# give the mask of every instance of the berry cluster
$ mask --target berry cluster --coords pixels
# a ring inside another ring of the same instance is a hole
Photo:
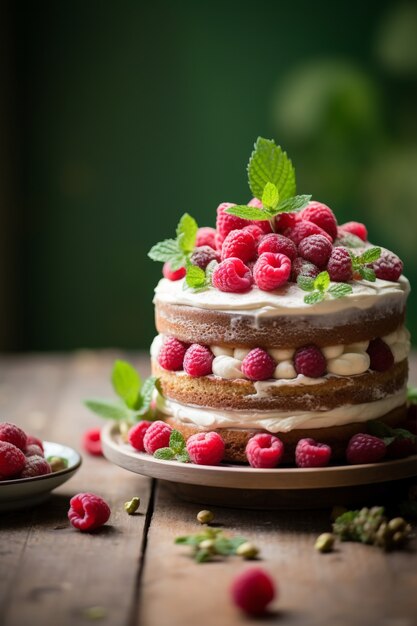
[[[50,465],[44,457],[44,451],[42,441],[35,437],[28,435],[20,428],[16,425],[11,423],[4,422],[0,424],[0,480],[6,480],[26,478],[30,478],[41,475],[50,474],[52,470]]]
[[[164,340],[158,355],[158,361],[160,366],[165,369],[171,371],[175,371],[184,370],[189,376],[198,377],[208,375],[212,373],[212,363],[214,356],[209,347],[199,344],[187,344],[173,337],[167,336]]]

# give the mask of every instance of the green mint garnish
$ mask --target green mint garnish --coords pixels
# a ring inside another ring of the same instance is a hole
[[[203,291],[212,285],[212,275],[215,268],[218,264],[217,260],[212,260],[207,266],[205,270],[188,262],[186,268],[186,274],[184,288],[190,288],[196,292]]]
[[[175,544],[180,545],[189,545],[192,549],[192,555],[196,562],[201,563],[233,555],[235,555],[239,546],[248,542],[245,538],[238,536],[231,537],[225,534],[221,529],[209,527],[202,532],[184,536],[180,536],[175,539]]]
[[[169,443],[169,447],[159,448],[154,454],[154,458],[161,460],[176,460],[183,463],[187,463],[191,461],[190,460],[188,453],[186,449],[186,443],[185,439],[182,434],[178,431],[174,429],[171,433]]]
[[[368,433],[383,440],[386,445],[388,445],[397,439],[410,439],[414,442],[417,442],[417,438],[414,434],[407,430],[402,428],[393,428],[382,422],[377,420],[371,420],[366,423]]]
[[[352,288],[349,284],[343,283],[338,283],[331,285],[330,277],[328,271],[322,271],[315,279],[311,277],[302,275],[300,274],[297,279],[297,283],[300,288],[311,293],[304,297],[304,302],[307,304],[315,304],[324,300],[327,293],[333,298],[340,298],[352,293]]]
[[[194,248],[195,244],[198,226],[195,220],[189,214],[185,213],[181,218],[176,229],[176,239],[169,239],[159,242],[152,247],[148,254],[151,259],[155,261],[165,262],[169,262],[172,270],[176,270],[182,267],[185,267]]]
[[[377,247],[373,247],[368,249],[362,254],[357,256],[350,252],[351,257],[352,261],[352,267],[354,272],[358,272],[361,277],[362,278],[371,282],[375,282],[376,278],[375,271],[371,268],[367,267],[367,265],[373,263],[380,257],[381,253],[381,248]]]

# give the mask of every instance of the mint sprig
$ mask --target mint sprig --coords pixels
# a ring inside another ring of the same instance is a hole
[[[154,454],[154,458],[161,460],[176,460],[183,463],[187,463],[191,461],[188,453],[186,449],[186,442],[183,436],[179,431],[174,429],[171,433],[169,443],[169,447],[164,447],[157,450]]]
[[[205,270],[188,262],[186,268],[186,274],[184,286],[186,288],[190,288],[196,292],[203,291],[212,285],[212,275],[214,270],[218,264],[217,260],[212,260],[207,266]]]
[[[366,265],[373,263],[380,257],[381,253],[381,247],[373,247],[366,250],[360,255],[355,255],[350,251],[349,251],[352,261],[352,267],[354,272],[358,272],[361,277],[362,278],[371,282],[375,282],[376,278],[375,271]]]
[[[389,426],[383,422],[378,420],[371,420],[366,423],[367,431],[369,434],[379,438],[383,440],[386,445],[388,445],[397,439],[409,439],[415,443],[417,443],[417,438],[414,434],[407,430],[402,428],[393,428]]]
[[[196,562],[201,563],[233,555],[234,555],[241,544],[248,543],[246,539],[240,536],[227,536],[222,529],[209,527],[202,532],[178,537],[175,538],[175,544],[180,545],[189,545],[192,549],[192,555]]]
[[[174,271],[186,266],[190,256],[195,246],[198,227],[197,222],[186,212],[181,218],[176,229],[176,239],[166,239],[154,245],[149,252],[148,255],[152,260],[162,262],[169,262],[172,270]]]
[[[324,300],[327,294],[336,299],[340,298],[352,293],[352,288],[349,284],[343,283],[336,283],[331,285],[330,277],[328,271],[323,271],[315,278],[314,278],[300,274],[297,279],[297,283],[302,290],[311,292],[303,298],[306,304],[315,304]]]

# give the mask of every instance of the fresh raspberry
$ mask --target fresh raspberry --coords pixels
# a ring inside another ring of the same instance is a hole
[[[24,451],[27,444],[27,437],[24,431],[16,425],[12,423],[4,422],[0,424],[0,441],[6,442],[12,444],[21,450]]]
[[[144,441],[144,437],[152,422],[146,420],[142,420],[136,424],[129,430],[128,437],[129,442],[132,446],[132,447],[141,452],[145,452]]]
[[[254,220],[252,223],[260,228],[264,234],[272,232],[271,226],[268,220]],[[252,198],[248,204],[248,206],[250,206],[258,208],[263,208],[262,202],[257,198]]]
[[[283,235],[271,233],[263,237],[258,247],[258,254],[260,255],[265,252],[278,253],[284,254],[286,256],[292,261],[297,257],[297,248],[293,241]]]
[[[404,458],[413,455],[417,453],[417,438],[397,438],[387,446],[386,452],[388,458]]]
[[[8,442],[0,441],[0,475],[6,478],[14,476],[20,473],[24,466],[26,461],[26,457],[20,449],[14,445]]]
[[[46,459],[41,456],[34,455],[26,458],[25,465],[20,475],[20,478],[30,478],[43,475],[50,474],[52,470],[49,464]]]
[[[84,448],[90,455],[97,456],[102,456],[103,454],[101,442],[101,432],[100,428],[92,428],[86,431],[85,431],[82,437],[82,444]]]
[[[268,433],[259,433],[249,439],[245,450],[248,461],[252,468],[275,468],[280,462],[284,452],[284,445],[280,439]]]
[[[145,451],[149,454],[153,454],[157,450],[164,447],[168,447],[172,428],[167,424],[161,420],[157,420],[148,427],[144,435],[143,444]]]
[[[323,467],[329,464],[331,453],[331,448],[326,444],[317,442],[310,438],[305,438],[298,441],[295,452],[295,459],[297,467]]]
[[[103,525],[108,521],[111,512],[107,503],[100,497],[91,493],[79,493],[70,500],[70,508],[68,512],[68,517],[72,525],[77,529],[83,532],[87,531],[91,531],[98,528]]]
[[[245,357],[242,362],[241,370],[244,375],[251,380],[257,381],[272,378],[276,365],[275,360],[264,350],[260,348],[254,348]]]
[[[211,247],[206,245],[195,248],[193,252],[190,257],[190,262],[204,270],[210,262],[214,260],[219,261],[220,259],[218,253]]]
[[[222,291],[235,293],[248,291],[251,287],[253,281],[251,272],[241,259],[235,258],[228,258],[221,262],[214,270],[212,277],[213,286]]]
[[[222,244],[229,232],[236,229],[240,229],[248,225],[248,220],[225,213],[226,209],[236,205],[233,203],[224,202],[218,206],[217,211],[216,228],[217,232],[216,243],[216,247]]]
[[[24,453],[26,457],[37,456],[44,457],[44,453],[42,449],[36,444],[29,444],[31,445],[27,445]]]
[[[309,236],[314,235],[321,235],[327,238],[330,243],[333,241],[330,235],[320,227],[313,223],[308,221],[301,221],[296,223],[294,227],[289,228],[285,230],[283,234],[289,238],[298,246],[303,239]]]
[[[295,212],[291,213],[281,213],[275,217],[275,228],[278,233],[283,233],[286,229],[294,228],[297,223],[301,221],[299,214]]]
[[[291,261],[285,254],[275,254],[270,252],[266,252],[260,255],[254,266],[253,271],[254,280],[259,289],[267,291],[273,291],[287,282],[291,273]]]
[[[386,446],[383,440],[368,434],[360,433],[355,435],[350,440],[346,452],[347,461],[351,464],[362,464],[378,462],[386,455]]]
[[[368,347],[367,352],[370,358],[370,369],[376,371],[385,371],[389,369],[394,363],[394,357],[392,352],[389,346],[380,338],[376,338],[370,342]]]
[[[197,433],[189,437],[186,444],[186,447],[192,462],[199,465],[217,465],[223,460],[225,449],[225,445],[221,436],[217,432],[211,431],[213,432],[203,432]]]
[[[367,241],[368,237],[367,227],[362,223],[351,221],[346,223],[341,225],[340,228],[342,231],[347,232],[354,235],[358,237],[363,241]]]
[[[231,588],[231,594],[234,604],[250,616],[260,616],[266,612],[267,607],[276,596],[276,591],[274,583],[270,575],[264,570],[258,567],[253,567],[237,575],[234,579]]]
[[[185,354],[183,367],[187,374],[194,377],[199,377],[208,375],[212,373],[212,364],[214,356],[209,348],[200,344],[192,344],[187,350]]]
[[[297,257],[292,264],[291,281],[296,282],[299,275],[308,276],[312,278],[316,278],[320,272],[320,269],[316,266],[300,257]]]
[[[260,243],[259,242],[265,234],[263,230],[256,223],[252,223],[247,226],[246,226],[241,230],[246,231],[247,231],[251,233],[255,240],[256,244]]]
[[[163,270],[162,270],[164,278],[165,278],[172,281],[176,281],[182,279],[186,274],[186,270],[183,266],[177,270],[172,270],[169,262],[165,262],[163,266]]]
[[[319,226],[331,236],[333,240],[337,237],[337,220],[332,210],[326,205],[320,202],[312,201],[308,205],[300,214],[302,220],[309,221]]]
[[[163,368],[170,371],[175,371],[182,370],[184,357],[188,346],[184,343],[173,337],[168,336],[164,338],[164,340],[158,355],[158,363]]]
[[[208,227],[202,227],[198,229],[196,239],[196,247],[208,246],[216,250],[216,245],[215,241],[216,231],[214,228]]]
[[[339,247],[334,247],[331,252],[327,267],[328,272],[331,280],[335,282],[347,282],[351,281],[353,276],[352,261],[348,249],[341,246]]]
[[[34,444],[38,446],[44,451],[43,443],[42,440],[37,437],[32,435],[28,435],[27,437],[26,444],[28,446],[32,444]]]
[[[229,232],[224,241],[222,247],[222,252],[221,256],[222,260],[233,257],[241,259],[244,262],[250,261],[256,254],[256,241],[253,235],[246,229],[242,229],[238,230],[233,230]]]
[[[371,266],[374,270],[377,278],[389,281],[396,282],[402,274],[403,268],[403,264],[399,257],[390,251],[383,250],[380,257]]]
[[[327,365],[326,359],[319,348],[314,345],[308,345],[297,349],[294,356],[294,366],[297,373],[308,377],[315,378],[321,377],[325,374]]]
[[[323,268],[326,266],[332,251],[332,245],[323,235],[312,235],[303,239],[298,246],[298,252],[300,256],[306,260],[311,262],[319,268]]]

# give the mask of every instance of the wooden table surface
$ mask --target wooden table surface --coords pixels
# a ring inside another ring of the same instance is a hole
[[[112,465],[104,459],[84,455],[84,462],[79,472],[44,504],[24,511],[0,513],[0,625],[5,626],[79,626],[97,621],[106,625],[142,626],[219,626],[251,623],[230,603],[228,589],[233,576],[249,565],[236,556],[222,562],[197,564],[189,557],[187,548],[173,544],[174,536],[198,531],[195,515],[203,507],[176,500],[163,485]],[[315,536],[329,528],[329,511],[248,511],[211,507],[220,525],[253,541],[261,548],[262,558],[259,564],[271,572],[279,586],[280,596],[267,622],[283,625],[372,625],[408,626],[417,623],[417,564],[415,539],[408,550],[386,554],[374,547],[345,542],[329,555],[318,554],[313,547]],[[0,419],[15,422],[42,438],[67,444],[80,450],[80,437],[87,428],[100,425],[100,420],[86,410],[80,401],[88,396],[111,396],[109,376],[113,360],[124,356],[119,352],[86,352],[64,356],[56,355],[7,356],[0,359]],[[113,511],[109,523],[95,534],[83,534],[70,527],[67,518],[69,500],[76,492],[93,491],[105,498]],[[122,504],[135,495],[141,498],[140,514],[128,517]],[[144,376],[148,373],[147,356],[129,355]],[[413,357],[411,381],[417,384],[417,359]]]

